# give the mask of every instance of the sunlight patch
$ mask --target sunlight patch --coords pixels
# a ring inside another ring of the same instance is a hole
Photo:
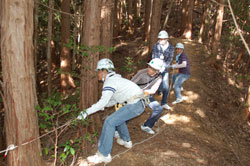
[[[172,157],[180,157],[176,152],[169,150],[165,152],[161,152],[160,155],[162,157],[167,157],[165,156]]]
[[[195,111],[196,114],[203,118],[207,117],[206,116],[204,112],[202,110],[198,109]]]
[[[192,91],[188,91],[185,93],[187,96],[187,100],[185,100],[189,103],[194,103],[194,100],[197,100],[200,96],[196,93]]]
[[[167,124],[173,124],[177,122],[181,122],[186,123],[190,122],[190,118],[186,116],[180,115],[173,115],[167,114],[163,116],[159,119],[161,119],[163,121]]]
[[[182,146],[186,148],[191,148],[191,144],[189,143],[182,143]]]

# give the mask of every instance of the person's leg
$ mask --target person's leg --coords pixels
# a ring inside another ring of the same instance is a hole
[[[150,116],[144,124],[144,126],[147,126],[151,128],[153,127],[155,123],[159,118],[161,114],[163,109],[159,103],[152,97],[150,97],[150,102],[149,106],[153,111]]]
[[[133,104],[129,104],[122,107],[117,111],[112,114],[105,120],[100,138],[98,144],[98,151],[105,156],[106,156],[111,153],[113,142],[113,138],[115,130],[116,127],[119,133],[121,138],[126,141],[130,141],[130,137],[127,126],[126,125],[126,121],[138,116],[144,111],[144,107],[141,101],[136,102],[138,103]]]
[[[162,86],[162,90],[163,94],[161,102],[161,105],[167,104],[167,100],[169,88],[169,73],[168,72],[163,75]]]
[[[181,90],[182,84],[191,76],[187,74],[183,74],[179,73],[178,75],[177,73],[174,84],[174,89],[176,97],[176,100],[181,99],[182,99],[181,92]]]

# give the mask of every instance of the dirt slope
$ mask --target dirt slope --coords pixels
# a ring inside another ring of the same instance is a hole
[[[111,166],[197,166],[201,165],[218,166],[245,166],[250,165],[250,126],[239,122],[240,116],[240,97],[238,90],[228,84],[226,79],[223,78],[219,71],[206,64],[203,47],[201,44],[185,40],[177,39],[171,39],[171,43],[175,45],[178,41],[185,43],[185,51],[189,58],[191,65],[191,76],[189,80],[184,83],[184,87],[183,96],[187,96],[187,100],[183,103],[176,105],[171,105],[175,98],[175,96],[172,90],[168,99],[169,104],[173,107],[173,111],[167,112],[165,109],[162,115],[165,119],[159,120],[153,129],[158,132],[153,136],[141,131],[140,126],[148,117],[151,111],[148,109],[139,117],[128,122],[129,131],[134,145],[132,149],[128,150],[120,146],[114,141],[113,149],[111,154],[113,158],[112,162],[106,165]],[[129,55],[133,55],[138,68],[142,68],[146,63],[137,55],[142,53],[140,51],[141,45],[139,40],[131,43],[120,46],[113,57],[116,67],[118,67],[118,73],[131,77],[121,68],[125,63],[124,58]],[[160,100],[160,96],[155,97]]]

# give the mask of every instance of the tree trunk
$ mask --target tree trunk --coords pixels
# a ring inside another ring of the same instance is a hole
[[[8,152],[7,160],[8,166],[42,166],[42,160],[40,156],[41,148],[39,139],[24,145],[21,145],[39,137],[39,133],[37,113],[35,109],[37,102],[35,83],[33,48],[33,16],[34,0],[2,0],[1,8],[2,6],[1,44],[2,48],[1,51],[3,78],[3,83],[5,115],[6,144],[9,145],[13,144],[19,147]]]
[[[120,8],[119,9],[120,4],[121,3],[117,1],[119,0],[115,0],[114,5],[114,12],[113,17],[114,15],[113,22],[113,37],[117,37],[119,35],[120,29],[120,23],[119,19],[121,19],[119,14]]]
[[[219,45],[220,43],[221,36],[222,26],[223,20],[224,10],[224,6],[225,0],[220,0],[220,4],[217,12],[217,16],[215,28],[214,37],[212,47],[212,52],[215,56],[217,54]]]
[[[83,57],[82,62],[82,68],[81,75],[82,73],[81,86],[80,105],[80,109],[86,108],[90,106],[96,102],[97,100],[98,93],[97,88],[98,86],[97,75],[95,71],[99,58],[99,54],[96,50],[92,51],[89,50],[87,51],[88,55]],[[100,33],[101,3],[99,3],[99,0],[85,0],[84,3],[84,16],[83,31],[83,35],[82,44],[86,46],[87,47],[92,47],[99,46],[100,44]]]
[[[102,0],[101,20],[101,45],[105,47],[105,48],[104,52],[100,55],[100,58],[110,58],[110,53],[109,49],[111,48],[112,44],[112,33],[112,19],[113,17],[112,13],[114,5],[114,0]]]
[[[150,23],[152,10],[151,11],[152,7],[152,0],[146,0],[145,4],[144,19],[144,23],[145,21],[144,26],[144,37],[145,41],[148,41],[149,38],[150,26],[149,27]]]
[[[186,20],[184,26],[185,27],[182,36],[183,37],[186,39],[191,39],[192,37],[192,19],[194,4],[194,0],[188,0],[187,8],[186,11],[187,11],[186,16],[188,17],[184,18],[182,18]]]
[[[169,8],[164,22],[162,29],[165,29],[166,28],[169,17],[169,15],[170,15],[173,4],[174,0],[171,0]]]
[[[129,34],[133,34],[134,33],[133,29],[132,25],[133,27],[132,23],[133,25],[133,11],[132,13],[133,4],[132,0],[127,0],[128,8],[127,7],[128,17],[128,30]]]
[[[183,33],[186,27],[186,22],[188,15],[188,6],[189,0],[183,0],[182,3],[181,19],[180,30],[180,34],[184,34]]]
[[[206,21],[205,23],[206,20],[207,12],[209,4],[209,1],[211,0],[206,0],[203,13],[202,16],[202,21],[200,22],[202,22],[200,30],[199,37],[198,41],[201,43],[204,41],[204,33],[205,27]]]
[[[61,24],[61,45],[62,45],[60,61],[61,75],[61,91],[64,96],[67,92],[67,90],[70,86],[75,87],[76,87],[74,83],[73,79],[70,74],[71,72],[71,59],[70,48],[66,47],[65,44],[68,44],[70,40],[70,16],[62,13]],[[63,12],[70,13],[70,0],[62,0],[61,5],[61,9]]]
[[[151,53],[153,45],[154,45],[157,40],[157,36],[159,32],[160,28],[160,24],[162,8],[162,1],[154,0],[153,3],[152,10],[152,14],[150,26],[152,28],[150,28],[149,45],[149,53]]]
[[[47,59],[48,67],[47,65],[48,75],[47,81],[48,87],[48,96],[52,95],[51,94],[52,86],[52,75],[51,68],[52,64],[51,51],[51,47],[52,31],[52,20],[53,10],[52,10],[54,7],[54,0],[49,0],[49,4],[50,10],[49,8],[48,23],[48,34],[47,51]]]

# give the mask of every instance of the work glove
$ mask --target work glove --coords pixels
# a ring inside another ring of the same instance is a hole
[[[160,70],[159,72],[162,73],[165,71],[165,67],[163,66]]]
[[[79,120],[86,119],[86,118],[88,115],[85,111],[81,111],[77,118]]]

